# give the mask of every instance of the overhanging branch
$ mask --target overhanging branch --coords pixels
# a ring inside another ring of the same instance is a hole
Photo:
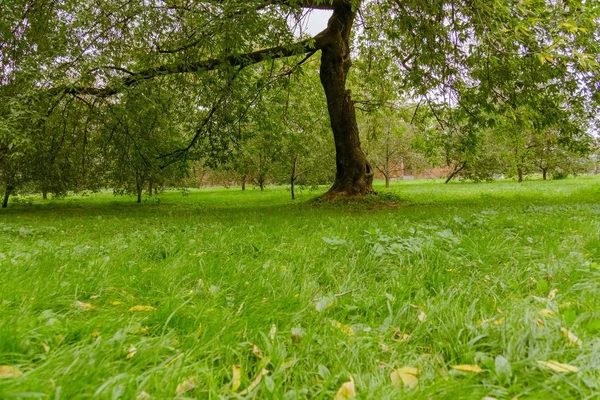
[[[124,89],[144,81],[153,79],[161,76],[214,70],[222,66],[235,66],[244,67],[262,62],[270,59],[285,58],[301,54],[312,53],[323,48],[327,42],[327,30],[312,38],[287,46],[279,46],[259,50],[245,54],[229,55],[222,58],[217,58],[185,63],[181,62],[161,65],[143,70],[122,78],[112,84],[101,88],[88,86],[64,85],[50,89],[50,95],[56,95],[62,93],[77,95],[89,95],[101,97],[108,97],[118,93]]]

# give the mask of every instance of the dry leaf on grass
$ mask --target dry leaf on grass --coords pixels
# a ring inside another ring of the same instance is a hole
[[[82,310],[87,311],[89,311],[97,309],[97,307],[89,303],[85,303],[80,301],[76,301],[75,304],[75,306]]]
[[[479,373],[483,371],[478,365],[455,365],[450,367],[454,369],[462,372],[466,372]]]
[[[22,375],[22,372],[17,368],[12,366],[8,366],[4,365],[5,366],[0,366],[0,378],[11,378],[18,377]]]
[[[262,369],[260,373],[257,376],[246,389],[239,393],[243,396],[247,394],[254,390],[260,383],[262,379],[263,376],[268,375],[269,371],[265,369]]]
[[[354,381],[351,375],[348,382],[343,383],[337,392],[334,398],[334,400],[344,400],[352,398],[356,395]]]
[[[181,382],[176,388],[176,395],[181,395],[186,392],[192,390],[196,387],[195,378],[191,377]]]
[[[129,350],[128,348],[128,353],[126,357],[128,359],[132,359],[135,355],[137,353],[137,349],[134,345],[130,345]]]
[[[151,306],[143,305],[139,305],[129,308],[130,313],[131,312],[148,312],[156,310],[156,308]]]
[[[232,391],[236,391],[241,385],[241,367],[238,365],[233,365],[232,368]]]
[[[418,380],[417,375],[419,374],[419,370],[413,367],[408,367],[404,366],[394,371],[390,374],[391,381],[393,386],[397,388],[401,388],[405,386],[412,388],[416,387],[418,384]]]
[[[144,391],[142,391],[136,396],[136,400],[148,400],[152,398],[151,395]]]
[[[543,367],[560,373],[571,373],[571,372],[575,373],[579,371],[578,367],[567,364],[560,363],[554,360],[550,360],[548,361],[537,361],[538,364]]]
[[[559,328],[563,334],[564,334],[568,341],[569,345],[574,346],[581,346],[582,342],[580,338],[579,338],[574,334],[563,327]]]
[[[538,311],[543,317],[547,317],[552,316],[556,313],[554,311],[547,309],[542,309]]]

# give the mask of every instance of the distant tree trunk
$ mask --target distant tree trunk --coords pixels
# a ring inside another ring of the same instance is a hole
[[[246,179],[247,179],[246,175],[243,175],[242,178],[242,182],[241,180],[242,186],[241,184],[242,190],[243,191],[247,190],[246,189]]]
[[[450,182],[456,175],[466,167],[466,161],[459,165],[461,166],[456,166],[453,171],[447,178],[444,183],[446,184]]]
[[[386,161],[384,177],[385,177],[385,185],[386,189],[389,188],[390,182],[390,157],[389,140],[386,140]],[[388,133],[389,135],[389,130]]]
[[[137,202],[138,204],[142,202],[142,196],[143,188],[142,183],[138,181],[137,183],[136,181],[137,197]]]
[[[542,170],[543,175],[543,179],[544,181],[547,180],[547,168],[541,168]]]
[[[405,168],[404,157],[402,157],[401,160],[400,169],[401,167],[401,179],[404,179],[404,172]]]
[[[523,182],[523,171],[522,166],[519,165],[517,168],[518,178],[518,182],[521,183]]]
[[[264,191],[264,178],[262,177],[260,178],[259,179],[259,186],[261,191]]]
[[[326,95],[329,115],[336,149],[336,175],[334,183],[327,193],[322,196],[326,199],[335,199],[341,195],[350,196],[360,196],[375,192],[372,187],[373,173],[361,148],[358,127],[354,105],[351,96],[351,91],[346,89],[346,82],[347,74],[351,66],[349,39],[356,12],[349,3],[336,6],[328,23],[328,27],[325,34],[327,43],[322,49],[320,72],[320,79]]]
[[[46,201],[48,198],[47,194],[48,195],[47,191],[44,190],[42,194],[44,196],[42,196],[44,201]]]
[[[297,168],[298,155],[296,153],[293,160],[290,180],[291,188],[291,194],[292,200],[295,200],[295,182],[297,178],[296,174]]]
[[[3,209],[7,208],[8,204],[9,197],[14,189],[11,185],[7,185],[5,189],[4,198],[3,197],[2,207]]]
[[[152,196],[153,194],[153,182],[154,181],[150,180],[148,186],[148,196]]]

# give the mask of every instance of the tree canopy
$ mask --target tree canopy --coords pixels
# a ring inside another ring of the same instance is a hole
[[[77,0],[17,0],[0,4],[0,62],[2,66],[0,96],[11,103],[2,108],[1,137],[0,164],[11,160],[12,172],[2,172],[8,188],[27,168],[18,166],[18,147],[48,139],[36,132],[61,128],[58,116],[73,113],[78,137],[83,137],[92,125],[117,126],[125,130],[134,127],[122,123],[124,118],[132,124],[155,107],[164,107],[169,122],[156,121],[157,130],[142,128],[152,138],[136,144],[138,156],[154,159],[161,170],[179,161],[199,145],[216,151],[228,149],[227,142],[236,138],[264,89],[301,72],[311,58],[320,52],[319,72],[336,149],[336,179],[326,197],[371,194],[373,171],[360,146],[359,128],[355,112],[356,96],[369,103],[411,102],[416,116],[426,108],[442,130],[481,130],[509,124],[513,132],[553,130],[565,141],[594,129],[599,104],[600,4],[591,1],[499,0],[287,0],[215,1],[157,0],[141,2],[122,0],[81,1]],[[313,37],[299,37],[295,26],[312,9],[332,10],[327,29]],[[353,57],[360,59],[361,71],[368,71],[373,79],[359,81],[367,90],[348,79]],[[63,143],[84,143],[74,139]]]

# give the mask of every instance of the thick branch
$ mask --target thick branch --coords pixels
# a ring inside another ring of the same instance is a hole
[[[313,53],[326,45],[327,39],[326,30],[313,38],[305,40],[289,46],[279,46],[255,51],[250,53],[235,55],[229,55],[223,58],[216,58],[187,63],[176,63],[166,64],[136,72],[126,77],[120,79],[115,83],[102,88],[85,86],[65,85],[51,89],[49,94],[54,95],[61,93],[98,96],[103,97],[111,96],[120,92],[124,89],[146,80],[150,80],[161,76],[214,70],[224,65],[246,67],[269,59],[284,58],[307,53]]]

